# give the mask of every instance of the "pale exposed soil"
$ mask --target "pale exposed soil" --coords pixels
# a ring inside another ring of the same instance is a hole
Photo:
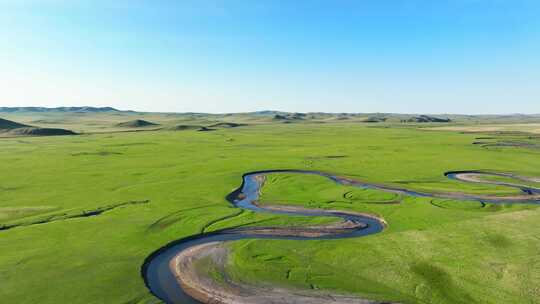
[[[194,266],[197,260],[209,257],[216,267],[223,269],[227,259],[228,250],[223,242],[214,242],[195,246],[181,252],[171,261],[170,266],[177,279],[182,286],[185,292],[197,300],[203,303],[222,304],[275,304],[279,303],[288,304],[321,304],[325,303],[342,304],[373,304],[382,302],[373,301],[350,296],[329,294],[317,291],[312,291],[288,289],[272,287],[253,286],[249,285],[234,283],[227,279],[219,282],[215,281],[206,274],[199,272]]]
[[[429,128],[435,130],[463,131],[464,132],[486,132],[509,131],[515,131],[531,133],[540,134],[540,123],[532,123],[528,124],[511,124],[489,125],[463,126],[455,126],[439,127]]]
[[[224,233],[248,233],[254,235],[283,236],[296,237],[310,237],[312,238],[344,233],[367,227],[366,224],[349,220],[342,222],[319,226],[293,227],[253,227],[237,228],[224,231]]]

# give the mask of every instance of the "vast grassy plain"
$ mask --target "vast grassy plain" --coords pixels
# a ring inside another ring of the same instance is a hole
[[[0,227],[0,298],[6,303],[159,303],[148,291],[141,277],[141,264],[150,253],[171,241],[203,232],[243,225],[304,225],[331,221],[326,219],[256,214],[231,207],[224,197],[241,183],[241,174],[249,171],[286,168],[320,170],[363,180],[425,191],[462,191],[470,193],[503,195],[516,192],[510,188],[452,181],[443,176],[444,171],[472,169],[512,172],[528,176],[540,176],[540,151],[529,146],[482,146],[474,143],[481,134],[422,129],[384,124],[367,124],[333,121],[324,123],[264,123],[232,128],[220,128],[211,132],[161,130],[157,131],[109,133],[54,137],[21,137],[0,139]],[[540,210],[529,205],[479,207],[475,202],[432,201],[426,198],[395,197],[384,193],[359,193],[316,177],[277,175],[263,189],[263,202],[361,211],[377,214],[385,218],[390,225],[383,233],[363,238],[326,241],[286,241],[252,240],[232,243],[231,261],[227,268],[233,278],[259,283],[330,290],[383,300],[397,300],[407,303],[540,303]],[[538,144],[538,138],[515,133],[533,143]],[[489,134],[490,138],[505,140],[505,134]]]

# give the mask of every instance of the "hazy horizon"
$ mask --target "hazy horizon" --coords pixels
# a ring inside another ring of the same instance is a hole
[[[273,110],[264,109],[252,111],[226,112],[209,112],[191,111],[179,112],[171,111],[173,112],[161,111],[142,111],[126,108],[120,108],[109,106],[75,105],[49,106],[37,106],[33,105],[25,106],[6,106],[0,105],[0,108],[4,107],[11,108],[53,108],[76,107],[74,108],[85,107],[103,108],[110,107],[116,110],[125,112],[130,111],[144,113],[163,113],[184,114],[188,113],[217,115],[224,114],[242,114],[247,113],[268,112],[297,113],[306,113],[308,114],[313,113],[336,114],[382,114],[405,115],[453,115],[476,116],[505,115],[526,115],[533,116],[540,115],[540,113],[518,113],[520,112],[512,113],[441,113],[413,112],[346,112],[332,112],[310,111],[299,111]]]
[[[391,1],[230,1],[124,1],[8,0],[0,4],[0,32],[4,39],[0,51],[0,78],[3,84],[0,106],[109,106],[121,109],[150,112],[178,112],[229,113],[278,109],[288,112],[370,113],[495,115],[540,113],[540,13],[540,3],[532,0],[505,1],[471,0],[441,1],[413,0]]]

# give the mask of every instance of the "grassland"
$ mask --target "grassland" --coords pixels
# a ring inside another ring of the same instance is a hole
[[[89,134],[79,136],[6,138],[0,140],[0,171],[4,173],[0,185],[0,225],[22,224],[0,232],[0,298],[7,303],[148,303],[159,302],[147,290],[140,275],[140,266],[149,254],[170,241],[207,231],[244,225],[287,225],[319,223],[329,220],[282,217],[256,214],[232,208],[223,197],[240,184],[240,175],[249,171],[278,168],[321,170],[372,182],[388,184],[420,190],[507,194],[516,190],[503,187],[461,183],[442,176],[444,171],[469,169],[503,171],[529,176],[540,176],[540,158],[537,150],[518,147],[494,147],[487,149],[472,144],[479,135],[442,131],[420,131],[415,128],[341,122],[276,124],[250,123],[248,118],[239,121],[249,126],[218,129],[212,132],[170,131],[166,127],[159,131]],[[269,202],[292,203],[325,208],[328,201],[345,200],[332,207],[377,213],[386,218],[391,226],[382,234],[351,240],[305,242],[281,241],[244,241],[235,243],[229,272],[233,275],[268,284],[288,284],[300,287],[329,289],[377,298],[397,299],[410,303],[537,303],[539,298],[540,268],[539,210],[528,206],[507,206],[473,209],[434,206],[428,199],[393,197],[374,192],[343,194],[351,190],[318,180],[295,180],[295,176],[279,176],[264,194]],[[163,121],[132,113],[132,117],[96,123],[95,130],[113,131],[117,123],[141,118],[164,125]],[[87,128],[76,128],[77,120],[71,117],[58,124],[63,128],[90,133]],[[75,215],[105,209],[100,215],[59,218],[57,214]],[[169,124],[194,124],[198,121],[173,117]],[[26,124],[36,120],[10,118]],[[454,202],[435,202],[445,206],[456,206]],[[383,204],[395,200],[401,204]],[[208,126],[216,121],[203,121]],[[88,122],[98,118],[85,117]]]

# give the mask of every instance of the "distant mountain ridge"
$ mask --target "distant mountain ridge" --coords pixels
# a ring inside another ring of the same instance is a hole
[[[214,113],[196,112],[153,112],[126,110],[121,110],[108,106],[104,107],[82,106],[58,107],[41,107],[32,106],[28,107],[0,107],[0,113],[23,113],[27,112],[40,113],[138,113],[145,114],[149,113],[177,115],[208,116],[212,116],[217,117],[221,116],[242,115],[251,115],[255,117],[268,117],[276,119],[285,118],[292,120],[306,119],[315,116],[335,117],[340,120],[345,120],[352,117],[366,116],[372,118],[379,120],[386,118],[393,118],[404,121],[411,120],[410,122],[450,122],[459,119],[473,119],[477,118],[486,119],[490,118],[495,119],[523,119],[540,118],[540,113],[536,114],[522,114],[518,113],[506,114],[444,114],[442,113],[436,114],[407,113],[363,112],[291,112],[275,110],[266,110],[247,112]],[[370,121],[375,121],[372,119],[367,119]]]
[[[0,112],[8,113],[23,112],[83,112],[87,113],[110,112],[121,112],[121,111],[112,107],[100,107],[82,106],[77,107],[55,107],[51,108],[45,107],[0,107]]]

